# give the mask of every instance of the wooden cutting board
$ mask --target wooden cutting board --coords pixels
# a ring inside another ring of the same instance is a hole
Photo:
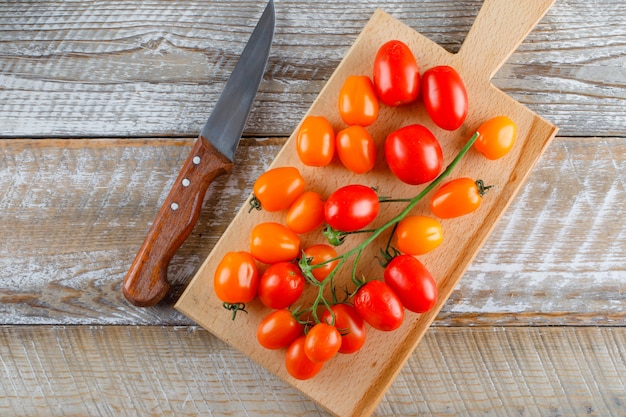
[[[499,115],[509,116],[518,125],[518,138],[514,149],[500,161],[488,161],[471,149],[448,179],[467,175],[493,185],[478,212],[461,218],[442,221],[445,242],[430,254],[419,257],[437,280],[440,297],[434,309],[421,315],[407,311],[404,324],[394,332],[382,332],[369,328],[365,347],[355,355],[339,355],[326,365],[320,374],[308,381],[298,381],[289,376],[284,367],[284,351],[272,351],[262,348],[255,339],[256,329],[260,321],[269,311],[258,302],[249,303],[248,314],[239,314],[235,322],[214,295],[212,284],[215,267],[226,252],[248,250],[248,237],[253,226],[263,221],[284,221],[284,213],[248,212],[247,205],[241,209],[203,264],[174,307],[214,334],[295,387],[333,414],[340,416],[363,416],[371,414],[398,372],[411,354],[517,192],[558,129],[491,85],[491,78],[546,12],[555,0],[527,0],[516,2],[505,0],[486,0],[459,53],[452,54],[382,11],[375,13],[306,114],[327,116],[337,131],[345,127],[337,113],[338,90],[348,75],[371,75],[374,58],[379,47],[388,40],[400,39],[410,46],[420,66],[420,72],[437,65],[450,65],[458,71],[465,82],[469,98],[469,114],[464,124],[452,133],[438,128],[430,121],[421,103],[393,109],[382,106],[378,120],[368,129],[377,142],[378,156],[375,170],[363,175],[352,174],[336,162],[325,168],[304,167],[299,161],[295,149],[296,129],[270,167],[297,166],[307,181],[307,189],[319,192],[325,197],[340,186],[355,183],[376,187],[382,195],[398,198],[415,196],[421,188],[400,183],[386,167],[382,147],[386,135],[397,128],[413,123],[425,124],[441,141],[446,165],[453,158],[483,121]],[[381,241],[363,252],[358,272],[372,278],[382,278],[382,269],[374,257],[389,236],[382,234]],[[385,204],[377,221],[380,225],[398,212],[402,204]],[[302,247],[324,241],[320,232],[302,236]],[[337,251],[347,251],[362,240],[356,236],[351,237]],[[429,214],[426,198],[414,210],[414,214]],[[338,286],[349,283],[349,273],[338,277]],[[304,298],[311,296],[305,291]]]

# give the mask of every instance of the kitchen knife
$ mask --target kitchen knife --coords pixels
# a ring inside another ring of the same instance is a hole
[[[217,176],[229,172],[232,166],[236,149],[265,70],[274,33],[275,13],[273,1],[270,0],[249,39],[221,95],[195,143],[163,205],[160,210],[125,278],[122,287],[123,294],[132,304],[142,307],[152,306],[160,301],[168,292],[170,288],[167,278],[167,269],[171,258],[189,235],[196,224],[207,188]]]

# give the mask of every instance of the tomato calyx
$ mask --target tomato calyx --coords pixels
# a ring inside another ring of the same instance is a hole
[[[485,195],[489,190],[490,189],[494,187],[494,185],[485,185],[484,181],[480,179],[479,179],[475,181],[475,183],[478,189],[478,192],[481,197]]]
[[[222,305],[224,309],[231,311],[232,315],[230,319],[234,321],[238,312],[241,311],[247,314],[249,312],[245,309],[246,307],[245,303],[232,303],[224,302]]]
[[[262,211],[262,207],[261,203],[255,195],[253,193],[252,197],[249,202],[250,207],[248,211],[248,213],[250,213],[254,210]]]

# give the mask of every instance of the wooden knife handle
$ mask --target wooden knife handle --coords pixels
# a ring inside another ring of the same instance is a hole
[[[152,306],[157,303],[166,295],[170,288],[167,278],[167,268],[174,254],[193,230],[198,218],[206,191],[211,182],[218,176],[231,170],[232,162],[221,154],[206,138],[200,136],[195,143],[180,173],[149,231],[147,236],[125,278],[122,287],[123,294],[132,304],[142,307]]]

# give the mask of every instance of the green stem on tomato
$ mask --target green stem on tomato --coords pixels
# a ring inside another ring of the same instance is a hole
[[[421,192],[411,199],[406,199],[392,200],[397,201],[408,202],[405,208],[397,215],[377,229],[373,230],[371,235],[357,246],[341,255],[334,258],[315,265],[309,265],[308,268],[320,267],[335,260],[339,261],[337,265],[323,281],[314,283],[318,286],[318,294],[311,308],[311,312],[315,321],[320,323],[317,313],[317,309],[321,302],[332,312],[328,303],[323,294],[325,286],[334,279],[335,274],[345,262],[349,258],[356,254],[351,273],[353,283],[358,287],[362,285],[365,281],[356,279],[356,269],[363,250],[391,226],[395,226],[400,221],[405,218],[418,203],[431,191],[437,186],[449,175],[478,138],[479,134],[477,131],[459,152],[442,173],[424,188]],[[336,299],[335,290],[332,287],[333,299]],[[387,248],[389,248],[393,233],[388,242]],[[384,200],[387,202],[393,201],[391,200]]]

